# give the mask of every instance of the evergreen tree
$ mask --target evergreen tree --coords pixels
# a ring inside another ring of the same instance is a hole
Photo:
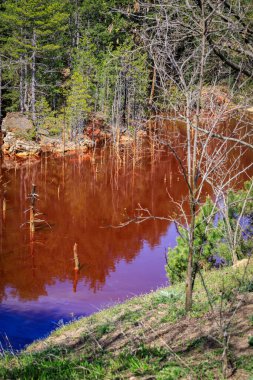
[[[63,48],[66,41],[66,33],[68,16],[67,9],[67,1],[54,0],[49,2],[42,2],[38,0],[21,0],[18,2],[11,0],[7,0],[5,6],[5,11],[3,15],[3,21],[8,26],[11,33],[5,40],[5,50],[8,57],[15,67],[16,71],[13,77],[13,87],[17,89],[17,81],[19,81],[19,108],[21,112],[28,111],[32,113],[32,118],[35,123],[36,119],[36,100],[39,95],[44,93],[47,86],[51,82],[51,91],[50,96],[52,100],[53,87],[59,77],[60,69],[60,62],[64,56]],[[18,100],[14,97],[14,102]]]
[[[66,117],[69,129],[70,130],[72,139],[75,138],[78,132],[81,132],[88,113],[91,110],[88,103],[90,98],[88,91],[88,87],[89,81],[87,77],[83,75],[83,73],[77,68],[72,75],[69,85],[70,87],[67,98],[66,107]]]

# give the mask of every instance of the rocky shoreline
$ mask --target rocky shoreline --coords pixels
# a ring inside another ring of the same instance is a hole
[[[110,139],[111,136],[98,128],[87,129],[87,133],[78,134],[72,141],[68,136],[56,135],[50,135],[49,131],[45,129],[39,129],[36,133],[36,140],[33,135],[34,127],[32,122],[27,116],[15,112],[7,114],[2,123],[1,150],[4,161],[10,167],[12,162],[23,162],[29,159],[37,160],[39,158],[44,154],[58,155],[69,154],[76,152],[89,153],[94,147],[102,145],[105,141]]]
[[[68,133],[51,134],[47,128],[38,128],[35,135],[35,129],[32,121],[28,116],[18,112],[9,112],[3,120],[0,132],[0,150],[5,162],[8,162],[10,167],[11,162],[24,161],[28,159],[37,159],[44,154],[60,155],[69,154],[80,152],[87,154],[97,147],[100,147],[113,140],[113,134],[102,115],[98,114],[93,114],[82,132],[71,138]],[[223,110],[219,115],[223,121],[235,116],[239,112],[240,115],[245,114],[248,119],[252,120],[253,111],[253,107],[249,108],[238,107],[230,101],[225,92],[216,90],[213,94],[205,90],[202,101],[203,105],[201,116],[202,123],[204,123],[216,116],[217,110]],[[137,133],[137,137],[146,137],[148,133],[147,129],[156,126],[156,115],[148,121],[143,121],[143,126]],[[123,146],[130,144],[134,141],[134,137],[125,131],[121,131],[117,141]],[[150,120],[153,125],[150,127]]]
[[[39,156],[43,153],[49,152],[54,153],[67,153],[65,152],[80,150],[86,153],[93,148],[95,144],[92,140],[87,137],[79,138],[76,142],[70,141],[63,142],[61,138],[55,137],[48,137],[44,136],[36,141],[29,141],[18,137],[12,132],[7,132],[3,139],[2,151],[5,156],[14,156],[22,158],[26,158],[30,156]]]
[[[113,133],[109,132],[104,120],[98,117],[91,119],[83,131],[71,139],[69,135],[63,133],[56,135],[51,135],[47,129],[38,129],[36,132],[36,140],[33,135],[34,127],[32,121],[26,116],[17,112],[13,112],[7,114],[2,123],[1,151],[4,162],[4,166],[11,168],[17,164],[21,165],[27,162],[36,161],[45,154],[55,156],[69,155],[77,152],[88,155],[96,148],[102,147],[113,140]],[[118,138],[119,146],[125,146],[133,143],[134,137],[122,130]],[[142,138],[147,136],[147,132],[144,130],[137,131],[137,136]]]

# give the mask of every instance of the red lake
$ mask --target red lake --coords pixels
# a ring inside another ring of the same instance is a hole
[[[151,156],[139,157],[124,156],[120,164],[105,150],[100,150],[90,159],[86,156],[76,154],[72,156],[57,158],[44,157],[40,160],[10,169],[1,168],[2,183],[6,183],[5,200],[7,209],[3,211],[3,193],[1,200],[0,257],[0,340],[3,347],[19,349],[30,343],[35,339],[43,337],[63,323],[79,317],[88,315],[133,296],[153,290],[168,284],[165,269],[167,248],[175,245],[177,233],[174,224],[167,221],[151,220],[138,224],[132,223],[122,228],[114,228],[134,216],[138,204],[149,210],[152,215],[165,216],[173,215],[177,210],[173,201],[180,201],[187,196],[187,190],[175,157],[166,150],[161,151],[154,162]],[[32,240],[31,240],[28,222],[29,195],[33,184],[36,184],[36,190],[39,198],[36,204],[39,222]],[[74,270],[73,246],[76,242],[80,268],[79,272]],[[247,163],[253,157],[246,157]]]

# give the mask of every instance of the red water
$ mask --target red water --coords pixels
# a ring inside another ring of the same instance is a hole
[[[2,169],[2,182],[7,183],[5,196],[7,207],[6,212],[1,214],[0,269],[0,340],[4,346],[10,344],[15,348],[19,348],[37,338],[44,336],[61,323],[81,315],[87,315],[115,303],[166,284],[167,280],[165,272],[165,254],[168,246],[175,246],[176,232],[174,225],[167,221],[147,221],[141,224],[132,223],[123,228],[114,228],[134,215],[139,203],[144,208],[148,208],[153,215],[169,216],[178,211],[173,201],[180,201],[186,197],[187,189],[180,173],[175,157],[167,151],[161,152],[154,163],[150,157],[137,160],[134,166],[130,158],[123,159],[120,168],[106,151],[97,153],[93,161],[79,155],[62,158],[45,158],[33,164],[10,170]],[[27,222],[28,220],[29,195],[34,182],[39,196],[36,206],[41,215],[36,217],[42,221],[38,225],[32,242]],[[73,246],[76,242],[80,269],[78,273],[74,269]]]
[[[38,337],[43,336],[55,327],[55,323],[61,319],[68,320],[75,316],[86,315],[119,301],[166,284],[165,266],[165,250],[175,242],[175,228],[167,222],[157,221],[149,221],[139,225],[131,224],[123,228],[111,228],[127,220],[127,215],[133,216],[138,203],[157,215],[167,215],[173,213],[173,204],[169,202],[166,189],[177,199],[185,193],[184,184],[178,172],[176,161],[171,155],[163,154],[160,160],[152,166],[149,159],[142,160],[133,170],[132,165],[118,169],[108,156],[103,158],[98,154],[94,163],[77,156],[54,159],[44,159],[30,166],[25,166],[15,170],[3,171],[4,182],[8,182],[6,194],[7,207],[6,214],[2,215],[0,259],[0,333],[3,342],[5,333],[14,347],[20,347]],[[46,221],[40,223],[41,227],[35,230],[34,242],[30,243],[30,234],[27,222],[28,218],[29,196],[33,182],[36,184],[39,197],[36,207],[41,214],[37,218]],[[78,246],[80,273],[74,272],[73,248],[75,242]]]

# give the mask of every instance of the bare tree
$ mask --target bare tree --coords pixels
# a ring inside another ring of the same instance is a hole
[[[188,204],[190,209],[186,212],[181,203],[179,207],[181,215],[176,222],[186,226],[187,236],[187,242],[189,250],[186,283],[186,311],[191,310],[194,278],[193,258],[196,254],[195,246],[196,217],[203,200],[203,191],[207,183],[214,184],[218,179],[222,186],[216,187],[215,195],[219,200],[226,188],[232,187],[238,177],[252,166],[251,161],[248,166],[239,170],[242,157],[247,154],[247,149],[252,147],[252,128],[245,128],[243,121],[244,116],[235,115],[237,108],[243,109],[247,107],[245,103],[232,109],[230,100],[239,86],[244,86],[243,74],[248,81],[248,69],[252,62],[249,55],[241,57],[238,50],[238,55],[241,59],[240,66],[236,67],[234,63],[227,63],[225,59],[221,59],[219,65],[214,65],[215,60],[218,53],[225,55],[225,49],[226,41],[231,37],[231,27],[237,43],[242,50],[246,39],[239,39],[240,29],[236,9],[222,3],[205,0],[196,1],[160,0],[154,2],[144,3],[139,3],[139,12],[138,17],[143,17],[143,25],[140,31],[140,35],[144,46],[153,62],[156,75],[156,93],[160,91],[164,100],[164,108],[167,112],[167,116],[161,115],[161,106],[157,107],[158,115],[151,116],[157,120],[181,120],[184,124],[185,136],[183,141],[174,138],[172,132],[163,137],[161,130],[157,139],[171,150],[177,159],[186,185],[188,189],[188,199],[183,201]],[[229,73],[231,68],[235,70],[230,75],[230,88],[225,96],[217,95],[217,88],[225,73]],[[229,127],[224,129],[223,120],[230,120]],[[154,84],[152,83],[152,100],[154,97]],[[227,176],[228,166],[233,175]],[[217,48],[220,44],[219,52]]]

